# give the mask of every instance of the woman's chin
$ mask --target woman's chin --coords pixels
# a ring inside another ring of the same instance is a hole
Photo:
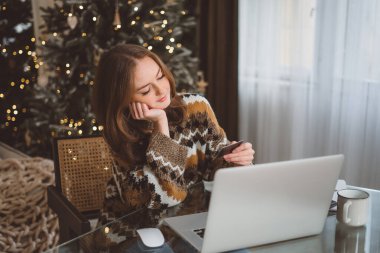
[[[167,101],[166,101],[162,103],[157,104],[155,108],[158,109],[162,109],[163,110],[167,108],[170,104],[170,100],[169,100]]]
[[[169,106],[163,105],[157,105],[150,107],[149,105],[149,109],[155,109],[164,110]]]
[[[155,109],[159,109],[164,110],[168,108],[168,106],[161,106],[163,105],[155,107]]]

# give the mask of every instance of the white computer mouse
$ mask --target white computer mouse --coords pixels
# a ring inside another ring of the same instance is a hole
[[[159,247],[163,245],[165,243],[165,239],[161,231],[157,228],[144,228],[136,230],[139,235],[141,240],[145,246],[151,248],[155,247]]]

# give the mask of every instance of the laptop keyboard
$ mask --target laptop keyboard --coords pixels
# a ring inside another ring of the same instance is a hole
[[[193,230],[196,234],[202,238],[204,238],[204,236],[205,228],[201,228],[203,229],[197,229]]]

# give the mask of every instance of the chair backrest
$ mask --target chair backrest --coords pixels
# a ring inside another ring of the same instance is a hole
[[[104,200],[106,185],[111,176],[112,157],[108,146],[102,136],[92,136],[90,137],[81,137],[55,138],[53,148],[55,166],[56,184],[57,189],[81,212],[91,214],[101,209]]]

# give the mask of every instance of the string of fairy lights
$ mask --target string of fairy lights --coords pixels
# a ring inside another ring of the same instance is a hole
[[[131,6],[133,13],[129,15],[133,19],[126,23],[122,22],[124,17],[121,17],[119,7],[119,1],[115,0],[115,12],[113,23],[113,28],[115,32],[121,31],[137,25],[141,25],[146,29],[151,29],[154,35],[141,44],[149,50],[154,50],[152,41],[165,43],[164,47],[169,54],[173,54],[176,48],[181,48],[182,44],[176,41],[175,36],[171,36],[173,29],[169,24],[166,14],[166,10],[162,9],[152,9],[147,12],[154,17],[154,21],[148,22],[143,20],[139,14],[142,11],[140,6],[135,5],[137,0],[130,0],[126,3]],[[82,4],[79,0],[67,7],[67,5],[60,7],[59,13],[66,18],[68,26],[66,30],[56,31],[49,31],[49,34],[45,34],[43,38],[36,39],[35,37],[30,38],[29,44],[17,50],[8,50],[5,45],[0,45],[0,50],[4,57],[16,57],[20,55],[26,54],[31,58],[30,65],[24,69],[25,73],[31,71],[33,68],[37,70],[43,66],[46,59],[39,57],[35,50],[37,44],[42,52],[48,44],[50,40],[58,40],[62,39],[67,35],[67,29],[72,30],[76,29],[78,25],[83,19],[78,17],[88,8],[90,4]],[[74,119],[67,116],[63,116],[56,125],[61,127],[52,128],[51,132],[51,136],[56,136],[58,131],[63,129],[67,136],[75,134],[81,135],[86,133],[83,127],[86,124],[85,119]],[[5,108],[6,112],[6,120],[3,126],[10,127],[12,122],[16,122],[19,115],[28,111],[28,108],[20,108],[14,103],[10,108]],[[58,73],[62,72],[68,76],[73,75],[76,64],[68,61],[54,68]],[[8,85],[11,87],[18,87],[21,91],[32,82],[27,78],[22,78],[19,80],[12,80]],[[78,73],[83,83],[90,86],[94,84],[93,80],[86,78],[88,74],[82,71]],[[102,131],[103,127],[97,124],[96,119],[91,119],[90,127],[93,132]],[[91,31],[80,31],[78,39],[91,36]],[[94,15],[90,20],[96,25],[102,17]],[[57,96],[61,95],[62,90],[58,87],[55,91]],[[0,91],[0,99],[6,99],[6,94]],[[182,15],[189,14],[185,9],[178,12]],[[43,78],[40,71],[38,78],[38,84]],[[98,59],[103,49],[99,49],[99,52],[94,52],[94,54],[98,53]],[[7,7],[3,4],[1,11],[6,11]],[[45,75],[45,85],[48,85],[48,79]],[[14,131],[19,130],[15,126]]]
[[[33,68],[38,69],[38,64],[39,60],[34,49],[36,40],[33,36],[30,40],[23,43],[21,43],[25,45],[19,45],[19,48],[13,48],[15,43],[11,43],[13,38],[11,40],[7,40],[3,34],[3,39],[0,43],[0,52],[3,59],[7,59],[9,63],[13,62],[17,62],[18,57],[25,57],[25,64],[21,78],[14,78],[7,83],[3,83],[1,86],[0,95],[0,100],[5,101],[9,98],[7,96],[9,90],[17,89],[21,92],[29,85],[33,82],[32,77],[29,76]],[[27,112],[27,108],[26,108],[14,102],[1,109],[4,114],[5,118],[2,118],[0,128],[6,128],[11,127],[14,132],[18,132],[17,121],[19,116]],[[5,15],[8,10],[7,2],[3,2],[0,7],[0,14],[5,16]],[[15,29],[16,31],[21,30],[22,33],[22,28],[18,28],[20,29]]]

